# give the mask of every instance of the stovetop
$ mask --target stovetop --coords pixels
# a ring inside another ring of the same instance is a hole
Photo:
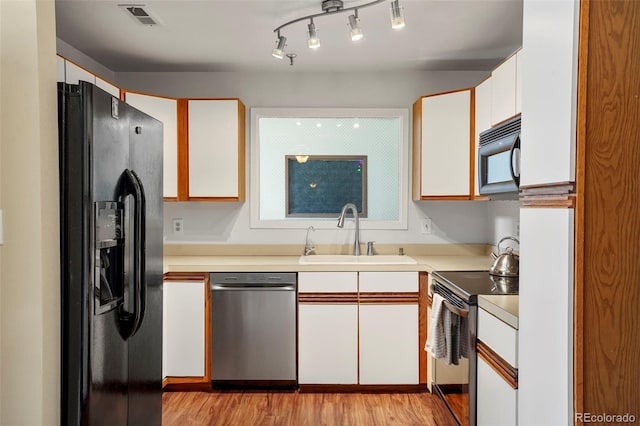
[[[451,290],[457,295],[469,303],[476,304],[478,295],[517,295],[519,292],[519,279],[495,276],[491,275],[486,271],[437,271],[433,272],[434,279]]]

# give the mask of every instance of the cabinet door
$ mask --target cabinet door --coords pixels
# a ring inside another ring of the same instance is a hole
[[[188,199],[206,199],[243,200],[245,180],[244,173],[244,114],[244,105],[237,100],[188,100],[188,176],[189,180]]]
[[[455,198],[462,199],[470,199],[470,152],[472,148],[471,121],[471,89],[431,96],[422,98],[421,114],[422,118],[419,146],[420,166],[415,172],[420,174],[419,182],[420,186],[419,199]]]
[[[512,388],[498,373],[493,370],[491,366],[482,359],[478,357],[477,366],[477,426],[512,426],[517,424],[517,390]]]
[[[419,380],[418,351],[418,304],[382,305],[384,304],[360,305],[359,317],[360,339],[360,384],[418,384]]]
[[[121,97],[120,96],[120,89],[116,86],[99,77],[96,76],[95,81],[96,79],[96,86],[104,90],[109,93],[113,96],[117,98]]]
[[[300,384],[358,384],[358,305],[354,304],[299,304],[298,373],[298,380]]]
[[[477,154],[479,145],[479,137],[480,133],[491,128],[491,102],[492,96],[491,92],[492,86],[492,78],[490,77],[476,87],[475,92],[475,145],[474,154]],[[474,155],[475,159],[474,169],[474,196],[479,197],[478,168],[478,162],[477,155]]]
[[[163,377],[178,376],[184,377],[189,376],[200,377],[205,376],[205,283],[190,281],[185,282],[175,281],[164,281],[163,288]]]
[[[491,100],[492,104],[491,111],[492,117],[491,119],[493,126],[512,117],[516,114],[516,55],[513,55],[492,72],[492,93]]]
[[[91,73],[69,61],[65,61],[65,79],[66,83],[71,84],[78,84],[80,80],[95,84],[96,80],[95,75]]]
[[[171,199],[177,199],[178,193],[177,187],[178,183],[178,175],[177,171],[178,163],[177,147],[178,149],[177,134],[177,100],[155,96],[127,92],[125,99],[127,103],[153,117],[163,122],[163,192],[164,198]]]
[[[66,60],[60,56],[56,56],[56,81],[59,82],[66,82],[65,75],[65,64]]]
[[[525,1],[523,9],[523,74],[526,78],[522,85],[523,98],[522,110],[524,119],[522,127],[521,186],[536,185],[575,181],[576,110],[577,106],[577,84],[579,0],[566,1]],[[555,28],[551,33],[548,28]]]
[[[518,348],[518,368],[522,373],[518,380],[518,415],[521,424],[565,424],[573,415],[573,378],[572,374],[573,358],[574,254],[574,211],[570,209],[546,208],[520,208],[520,278]]]

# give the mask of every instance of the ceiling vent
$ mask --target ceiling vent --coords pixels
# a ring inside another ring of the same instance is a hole
[[[149,11],[148,7],[143,4],[120,4],[119,7],[121,8],[131,17],[137,22],[143,25],[152,26],[161,24],[161,22],[152,15]]]

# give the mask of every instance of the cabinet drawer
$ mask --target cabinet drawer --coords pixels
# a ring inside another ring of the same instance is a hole
[[[485,343],[489,347],[512,366],[518,368],[517,360],[518,356],[517,343],[517,330],[508,325],[489,313],[482,309],[478,309],[478,339]]]
[[[298,291],[301,293],[305,292],[324,293],[358,292],[357,272],[300,272],[298,275]]]
[[[360,272],[359,277],[359,286],[360,292],[418,292],[418,272]]]

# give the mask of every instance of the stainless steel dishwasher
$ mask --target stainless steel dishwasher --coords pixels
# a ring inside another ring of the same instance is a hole
[[[296,313],[297,277],[296,273],[210,273],[212,314],[211,319],[211,340],[212,344],[211,363],[212,384],[214,388],[231,387],[297,387],[297,365],[296,348],[297,336]]]

